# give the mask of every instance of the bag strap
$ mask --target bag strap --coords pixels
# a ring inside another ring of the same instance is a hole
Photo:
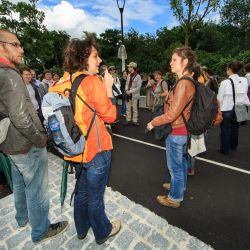
[[[184,76],[185,77],[181,77],[177,82],[173,88],[173,92],[175,88],[179,81],[183,80],[187,80],[191,81],[194,85],[196,88],[196,83],[194,79],[193,78]],[[193,99],[193,97],[185,106],[182,111],[181,114],[183,120],[186,127],[187,129],[187,121],[185,117],[183,112],[184,112],[187,107],[189,106]]]
[[[227,78],[230,80],[232,87],[233,95],[234,107],[235,105],[235,89],[233,80],[231,78]]]
[[[76,96],[90,109],[93,113],[90,125],[87,131],[85,138],[87,140],[88,137],[91,129],[93,125],[96,115],[96,110],[90,106],[87,102],[83,100],[79,94],[76,94],[82,80],[88,75],[82,74],[76,77],[76,78],[72,83],[72,73],[70,76],[71,88],[70,92],[69,99],[73,113],[75,113],[75,100]]]

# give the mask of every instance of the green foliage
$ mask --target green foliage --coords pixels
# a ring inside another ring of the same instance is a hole
[[[62,55],[62,50],[65,46],[69,39],[69,35],[64,31],[48,31],[43,24],[43,22],[45,15],[42,11],[38,11],[35,5],[36,1],[32,0],[30,4],[24,2],[20,2],[16,4],[12,4],[11,2],[6,0],[2,0],[2,4],[0,4],[0,28],[4,28],[9,30],[13,32],[18,36],[24,50],[24,63],[30,67],[36,69],[41,73],[44,69],[48,69],[54,66],[56,66],[58,69],[62,67],[63,58]],[[19,15],[19,20],[16,20],[14,17],[15,13]]]
[[[199,25],[209,13],[216,11],[219,6],[220,2],[220,0],[170,0],[171,9],[172,9],[174,15],[180,23],[183,28],[185,35],[185,46],[189,45],[189,43],[190,37],[195,26],[199,26]]]

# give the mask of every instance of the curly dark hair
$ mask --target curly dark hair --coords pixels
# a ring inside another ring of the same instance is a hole
[[[189,47],[184,46],[184,47],[175,48],[173,51],[173,55],[175,53],[184,60],[184,59],[188,59],[188,63],[185,69],[186,70],[190,72],[190,73],[193,72],[194,67],[197,65],[197,59],[196,55],[193,50]]]
[[[67,46],[64,52],[64,70],[70,73],[73,73],[77,71],[87,70],[88,66],[88,65],[87,61],[91,53],[92,48],[94,48],[97,50],[98,54],[100,53],[100,49],[93,36],[87,36],[86,38],[82,40],[78,39],[72,39]]]

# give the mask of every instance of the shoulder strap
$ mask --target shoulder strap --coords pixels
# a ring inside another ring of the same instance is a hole
[[[185,109],[189,106],[193,99],[193,97],[185,106],[181,113],[182,118],[187,129],[187,121],[184,115],[184,113]],[[191,81],[194,85],[196,85],[195,80],[193,78],[189,77],[184,77],[180,78],[176,84],[181,80],[183,80],[183,79]]]
[[[162,85],[162,84],[164,80],[162,78],[160,85],[161,85],[161,89],[163,93],[164,91]]]
[[[136,78],[138,74],[136,73],[134,77],[132,78],[131,82],[133,82],[135,78]]]
[[[232,87],[233,95],[234,107],[235,105],[235,89],[233,80],[231,78],[227,78],[230,80]]]
[[[86,135],[85,136],[86,141],[88,137],[93,124],[96,116],[96,110],[89,105],[88,103],[83,100],[79,94],[77,94],[77,91],[82,81],[87,75],[81,74],[72,82],[72,75],[70,75],[70,79],[71,83],[72,84],[70,93],[69,98],[71,106],[73,113],[75,113],[75,100],[76,96],[90,109],[93,113],[92,119],[88,130],[87,131]]]

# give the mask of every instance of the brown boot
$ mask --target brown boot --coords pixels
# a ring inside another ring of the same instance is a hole
[[[163,186],[163,188],[168,191],[170,190],[170,183],[166,182],[168,183],[164,183]]]
[[[166,196],[157,196],[157,200],[161,205],[168,206],[174,208],[178,208],[180,206],[180,202],[177,202],[170,199]]]

